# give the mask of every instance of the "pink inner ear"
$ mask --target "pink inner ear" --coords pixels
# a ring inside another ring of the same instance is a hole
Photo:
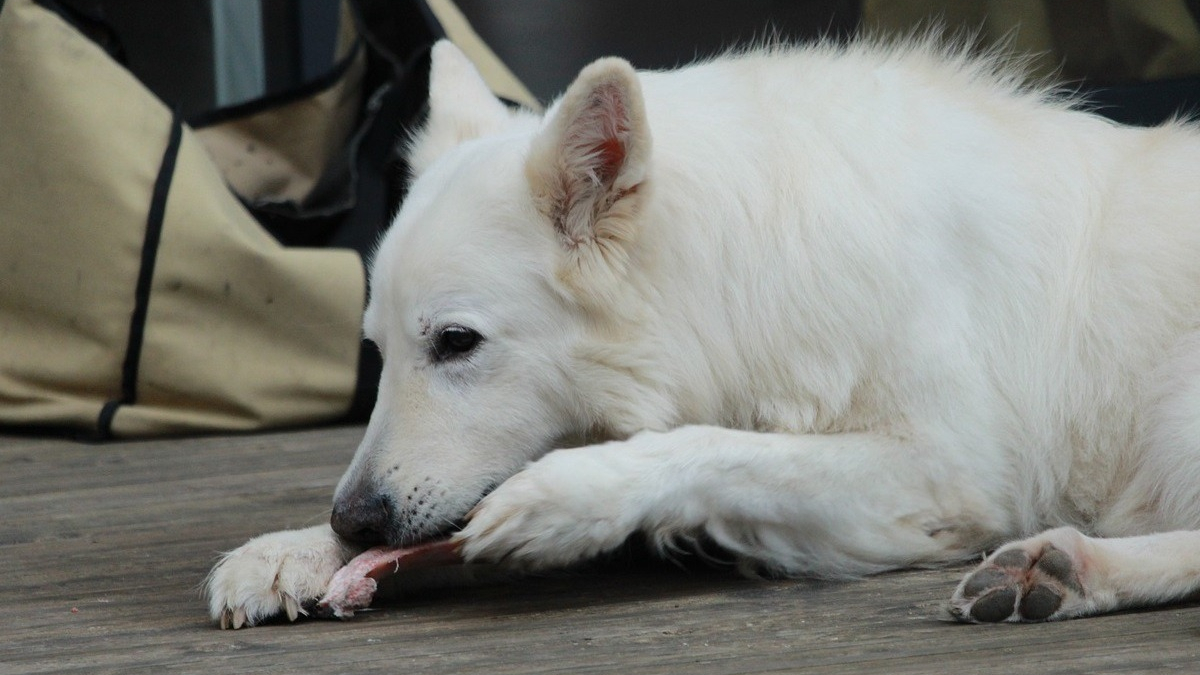
[[[598,177],[604,182],[609,182],[615,178],[626,157],[626,149],[620,138],[612,137],[602,140],[595,149],[595,154],[600,158],[600,165],[597,172]]]
[[[615,179],[627,157],[626,143],[629,132],[628,112],[620,89],[617,85],[608,84],[597,87],[592,93],[583,112],[570,132],[573,141],[569,144],[582,151],[592,169],[593,175],[603,183],[610,183]]]
[[[619,179],[636,147],[631,146],[634,131],[629,108],[629,92],[618,82],[601,82],[592,88],[578,106],[569,106],[565,109],[566,127],[557,149],[558,155],[552,176],[554,190],[549,196],[553,198],[547,205],[551,218],[569,245],[577,245],[595,237],[594,227],[596,219],[634,189],[630,187],[615,188]]]

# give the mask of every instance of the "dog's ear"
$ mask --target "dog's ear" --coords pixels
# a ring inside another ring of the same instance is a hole
[[[552,222],[580,273],[602,266],[619,275],[627,263],[626,245],[635,234],[634,221],[644,190],[651,144],[640,84],[636,73],[628,62],[617,58],[604,58],[586,67],[571,85],[533,143],[525,168],[538,209]]]
[[[432,47],[429,90],[429,113],[427,123],[411,137],[408,149],[408,159],[413,175],[419,175],[441,155],[465,141],[502,131],[511,125],[516,116],[492,92],[468,57],[448,40],[441,40]]]

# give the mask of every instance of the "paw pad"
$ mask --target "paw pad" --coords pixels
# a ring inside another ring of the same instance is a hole
[[[952,599],[948,611],[951,617],[960,621],[990,623],[1013,621],[1043,621],[1054,618],[1067,600],[1083,596],[1084,592],[1071,558],[1065,551],[1047,544],[1036,558],[1020,548],[1014,548],[998,552],[978,569],[966,577]]]

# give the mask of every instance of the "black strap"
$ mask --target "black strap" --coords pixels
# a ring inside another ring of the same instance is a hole
[[[120,398],[108,401],[102,408],[97,423],[99,436],[110,439],[113,419],[119,406],[136,403],[137,396],[137,382],[154,270],[163,227],[166,205],[182,137],[182,121],[178,115],[172,115],[170,134],[151,196],[139,271],[135,291],[135,304],[132,312],[126,352],[122,368],[121,394]]]

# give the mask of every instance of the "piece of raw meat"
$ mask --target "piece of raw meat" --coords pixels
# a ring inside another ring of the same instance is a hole
[[[378,587],[378,580],[403,571],[459,564],[463,562],[456,543],[449,539],[445,539],[404,548],[376,547],[367,550],[355,557],[335,573],[324,596],[317,602],[316,611],[317,616],[352,617],[355,611],[369,606]]]

